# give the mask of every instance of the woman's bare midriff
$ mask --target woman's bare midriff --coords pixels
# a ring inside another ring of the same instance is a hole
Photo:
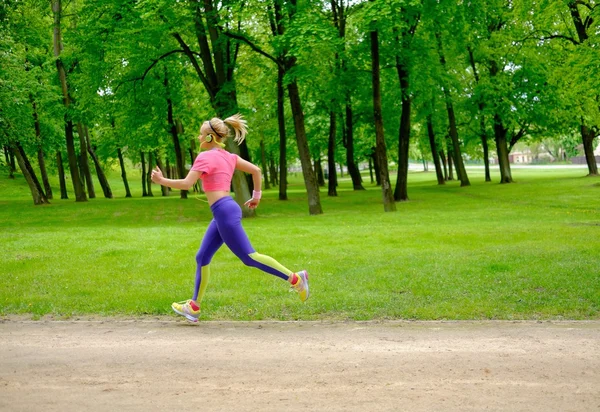
[[[228,191],[208,191],[206,192],[205,192],[209,205],[213,204],[220,199],[224,197],[230,196],[230,192]]]

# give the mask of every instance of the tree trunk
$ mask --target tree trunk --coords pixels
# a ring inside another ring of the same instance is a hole
[[[438,153],[438,156],[441,161],[443,169],[444,176],[444,180],[446,181],[449,180],[448,177],[448,173],[447,162],[445,153],[443,149],[440,149]]]
[[[269,155],[269,168],[270,172],[271,184],[272,186],[276,186],[280,183],[278,183],[277,170],[277,166],[275,163],[273,155]]]
[[[260,133],[261,137],[260,141],[261,161],[261,165],[263,170],[265,190],[269,190],[270,188],[269,175],[269,171],[266,158],[266,154],[264,140],[264,134],[261,128]]]
[[[379,165],[381,186],[382,190],[384,210],[385,212],[396,211],[396,208],[389,178],[388,165],[382,113],[382,108],[380,84],[380,72],[378,34],[377,30],[370,32],[372,60],[372,73],[373,95],[374,118],[376,137],[376,158]]]
[[[309,208],[309,214],[312,215],[322,214],[323,212],[320,200],[320,195],[316,177],[311,164],[310,153],[305,129],[304,116],[302,109],[298,85],[294,79],[288,86],[288,93],[290,100],[293,115],[297,145],[301,163],[305,185],[307,192]]]
[[[164,172],[166,170],[159,154],[156,151],[155,155],[156,163],[160,170]],[[162,197],[170,195],[169,194],[169,188],[166,186],[160,185]]]
[[[449,138],[449,134],[445,136],[446,148],[447,157],[448,169],[448,180],[450,181],[454,180],[453,163],[453,153],[452,144]]]
[[[285,93],[283,84],[285,72],[284,68],[278,67],[277,90],[277,109],[278,125],[280,142],[279,147],[280,147],[279,166],[279,200],[287,200],[287,139],[285,125],[285,108],[284,95]]]
[[[149,197],[153,197],[152,185],[152,181],[151,177],[153,165],[153,153],[149,151],[148,156],[148,161],[147,172],[145,176],[147,189],[147,196]]]
[[[598,171],[596,159],[594,153],[594,149],[593,145],[596,134],[597,131],[595,127],[590,128],[584,124],[582,118],[581,128],[581,132],[584,150],[586,161],[588,168],[588,176],[598,176]]]
[[[148,195],[147,189],[146,172],[146,166],[145,155],[143,151],[140,151],[141,165],[141,173],[142,193],[142,197],[147,197]]]
[[[63,96],[63,103],[68,110],[71,103],[67,82],[66,70],[60,56],[62,49],[61,20],[62,9],[61,0],[52,0],[52,8],[54,19],[53,42],[54,40],[54,55],[56,59],[56,64]],[[68,160],[70,172],[76,198],[76,202],[84,202],[88,200],[80,177],[77,162],[77,158],[74,145],[73,126],[72,121],[68,118],[68,114],[65,114],[65,130]]]
[[[170,97],[170,93],[167,69],[165,65],[164,72],[164,78],[163,83],[166,91],[167,111],[167,119],[176,157],[177,174],[176,178],[181,179],[185,178],[186,174],[184,163],[183,154],[180,143],[176,124],[173,113],[173,105]],[[187,190],[181,190],[180,195],[181,199],[187,199]]]
[[[449,131],[452,142],[453,156],[454,161],[458,178],[461,180],[461,187],[470,186],[470,183],[464,165],[460,148],[460,141],[459,141],[455,115],[450,90],[446,85],[442,85],[444,93],[449,122]],[[437,42],[438,52],[441,64],[445,73],[447,73],[446,62],[442,44],[441,33],[437,31],[435,34]]]
[[[89,166],[88,154],[87,149],[87,143],[84,132],[84,127],[79,121],[77,124],[77,129],[79,140],[80,145],[79,160],[79,165],[82,172],[82,177],[84,177],[86,182],[88,193],[89,198],[92,199],[96,197],[92,178],[91,173]]]
[[[408,70],[402,65],[398,63],[397,68],[400,83],[401,95],[401,105],[402,109],[401,114],[399,132],[398,164],[397,179],[394,195],[395,201],[405,201],[409,200],[407,191],[408,181],[408,168],[409,152],[410,130],[411,101],[408,95],[409,82],[408,75]]]
[[[63,164],[61,152],[57,151],[56,155],[57,161],[57,165],[58,173],[60,188],[61,195],[61,199],[68,199],[68,194],[67,192],[65,176]]]
[[[435,139],[435,135],[433,127],[432,116],[431,114],[427,114],[427,127],[430,147],[435,168],[438,185],[444,185],[445,183],[443,172],[441,167],[440,162],[438,151]]]
[[[485,118],[483,114],[483,104],[480,104],[480,134],[482,145],[484,162],[485,170],[485,182],[491,182],[490,168],[489,159],[489,151],[487,133],[485,123]]]
[[[482,144],[483,153],[485,169],[485,182],[491,182],[490,171],[489,159],[489,155],[487,133],[485,123],[485,118],[484,113],[485,105],[483,101],[479,101],[478,104],[479,111],[480,129],[480,136]],[[475,62],[473,51],[471,47],[467,46],[471,66],[477,84],[479,84],[479,76]]]
[[[123,155],[121,149],[122,148],[117,148],[118,154],[119,162],[121,170],[121,175],[124,185],[126,193],[126,198],[131,198],[132,196],[129,187],[126,172]]]
[[[397,180],[393,198],[397,201],[405,201],[409,200],[408,195],[408,171],[409,149],[411,122],[411,100],[409,94],[409,69],[406,63],[403,63],[405,59],[401,60],[399,55],[396,56],[396,67],[399,81],[401,96],[401,111],[399,132],[398,145],[398,161]]]
[[[43,186],[45,191],[46,198],[49,200],[53,198],[52,190],[50,185],[45,163],[43,148],[41,131],[39,119],[37,111],[37,106],[32,94],[30,94],[30,99],[32,106],[32,111],[34,122],[34,128],[38,147],[37,156],[41,174]]]
[[[6,145],[4,145],[4,153],[7,165],[8,165],[9,171],[9,177],[10,179],[14,179],[15,165],[15,161],[14,156],[10,147]]]
[[[346,161],[349,175],[350,175],[353,185],[353,190],[365,190],[362,184],[362,178],[360,174],[360,171],[356,163],[354,153],[353,123],[353,111],[349,92],[346,96],[345,114],[345,126],[343,129],[343,140],[346,151]]]
[[[509,152],[506,138],[507,130],[502,124],[500,117],[496,114],[494,117],[494,128],[496,143],[499,166],[501,177],[500,182],[501,184],[513,182],[509,160]]]
[[[337,176],[335,162],[336,132],[337,129],[336,122],[337,117],[335,111],[331,110],[330,113],[330,123],[328,145],[328,151],[327,155],[328,159],[328,164],[327,168],[328,176],[328,195],[333,197],[337,196]]]
[[[320,187],[324,187],[325,183],[324,176],[321,163],[321,158],[319,157],[314,159],[314,169],[317,180],[318,186]]]
[[[19,142],[15,142],[14,145],[14,152],[21,170],[28,184],[32,195],[34,205],[49,204],[49,202],[29,161],[25,152]]]
[[[470,186],[470,182],[468,178],[462,157],[456,124],[456,121],[453,106],[451,102],[447,100],[447,109],[448,113],[450,130],[449,130],[452,141],[453,152],[454,156],[453,156],[456,168],[457,176],[461,181],[461,187]]]
[[[90,141],[89,134],[87,126],[84,126],[84,132],[86,144],[87,151],[92,159],[94,163],[95,168],[98,180],[99,180],[105,198],[112,199],[113,197],[112,191],[109,182],[104,173],[99,160],[92,146]]]
[[[381,175],[379,165],[379,160],[377,156],[377,151],[375,146],[373,149],[372,147],[372,152],[370,158],[372,159],[375,176],[375,182],[377,186],[381,186]],[[372,178],[371,176],[371,180],[373,180]]]

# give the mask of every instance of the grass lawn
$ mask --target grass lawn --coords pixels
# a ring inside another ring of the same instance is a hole
[[[202,320],[218,320],[468,319],[600,319],[600,178],[584,177],[587,169],[581,168],[513,168],[515,184],[501,185],[495,169],[492,183],[484,183],[482,168],[468,168],[472,185],[461,189],[456,181],[438,187],[434,173],[412,172],[409,176],[409,202],[397,203],[397,212],[384,213],[380,188],[365,179],[366,191],[353,191],[348,179],[341,179],[337,198],[328,198],[326,187],[320,191],[324,215],[310,216],[301,176],[290,176],[289,201],[277,201],[277,188],[264,192],[257,218],[244,220],[244,226],[256,250],[273,257],[292,270],[307,269],[311,276],[311,299],[303,305],[295,293],[287,293],[287,284],[275,277],[242,265],[227,248],[222,248],[213,259],[211,280],[203,304]],[[5,174],[0,176],[0,246],[4,254],[0,268],[0,315],[25,314],[35,318],[45,315],[64,317],[86,315],[171,315],[170,302],[191,298],[194,279],[195,253],[212,214],[202,194],[181,201],[177,193],[163,199],[157,186],[153,187],[155,198],[142,198],[138,173],[132,171],[129,176],[134,197],[127,200],[118,174],[110,179],[116,199],[97,198],[85,203],[56,199],[48,206],[34,206],[22,176],[10,181]]]

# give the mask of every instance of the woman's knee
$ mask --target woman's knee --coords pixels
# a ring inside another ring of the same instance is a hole
[[[201,267],[209,264],[211,260],[211,257],[207,256],[207,254],[202,251],[199,251],[196,255],[196,261],[197,265]]]

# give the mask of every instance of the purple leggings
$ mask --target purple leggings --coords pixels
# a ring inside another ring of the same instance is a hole
[[[203,281],[203,269],[208,270],[208,266],[217,250],[225,243],[229,248],[245,265],[255,267],[265,272],[279,277],[284,280],[288,280],[291,272],[270,257],[256,253],[249,240],[241,224],[242,212],[240,207],[232,197],[227,196],[220,199],[211,206],[213,217],[202,240],[200,248],[196,256],[197,265],[195,287],[193,298],[195,302],[198,298],[199,290],[204,291],[205,285],[201,288]]]

